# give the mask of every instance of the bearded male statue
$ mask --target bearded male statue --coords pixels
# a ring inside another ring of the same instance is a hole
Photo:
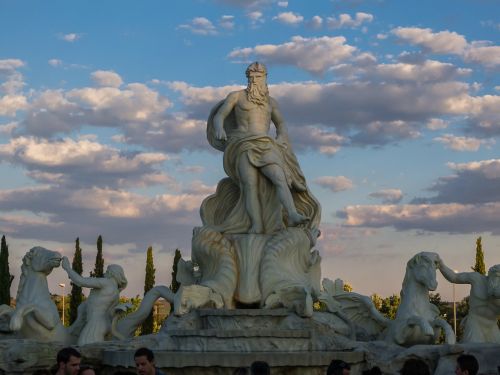
[[[207,132],[209,143],[218,150],[224,151],[224,169],[230,180],[222,180],[219,186],[219,193],[207,199],[202,206],[202,219],[205,224],[212,225],[218,231],[225,233],[274,233],[286,227],[306,226],[310,228],[318,227],[320,215],[320,205],[308,190],[305,179],[290,145],[287,130],[276,100],[270,97],[266,81],[267,74],[265,65],[256,62],[247,67],[248,88],[231,93],[213,109],[208,121]],[[271,121],[275,125],[277,137],[273,139],[269,134]],[[210,207],[218,207],[216,218]]]
[[[191,262],[180,262],[177,279],[182,285],[174,303],[176,315],[181,315],[193,308],[210,306],[232,308],[240,304],[270,308],[284,306],[294,310],[304,316],[312,315],[312,298],[320,291],[320,257],[317,251],[312,250],[317,238],[321,212],[320,204],[310,192],[289,141],[287,130],[276,100],[270,97],[266,82],[267,72],[263,64],[256,62],[249,65],[246,71],[248,87],[231,93],[211,110],[207,123],[207,137],[210,145],[224,153],[223,164],[227,177],[219,181],[215,194],[208,196],[201,205],[200,214],[204,226],[193,229]],[[272,122],[276,128],[276,138],[269,135]]]
[[[478,272],[461,272],[457,273],[445,265],[440,258],[438,265],[441,272],[446,279],[451,282],[457,284],[470,284],[471,288],[469,300],[469,311],[462,323],[464,329],[464,333],[461,342],[468,343],[495,343],[500,344],[500,331],[497,325],[497,321],[500,317],[500,265],[491,266],[486,276]]]

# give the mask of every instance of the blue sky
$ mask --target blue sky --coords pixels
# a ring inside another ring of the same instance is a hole
[[[498,149],[500,130],[500,4],[496,1],[418,1],[360,0],[284,1],[262,0],[104,1],[0,1],[0,233],[6,234],[11,250],[11,268],[17,273],[22,256],[31,246],[42,245],[72,256],[75,237],[80,237],[84,254],[84,273],[92,269],[97,235],[104,235],[106,262],[123,264],[130,282],[125,294],[134,295],[142,292],[146,247],[154,246],[158,284],[169,284],[173,249],[179,247],[189,257],[192,227],[200,224],[198,209],[203,198],[214,191],[217,181],[223,177],[222,155],[209,147],[205,139],[206,118],[212,106],[230,92],[245,86],[244,70],[251,60],[266,62],[271,95],[278,100],[288,125],[293,145],[310,187],[323,206],[320,242],[323,276],[348,280],[360,293],[386,295],[399,292],[406,261],[418,251],[437,251],[452,268],[467,270],[473,262],[475,238],[482,235],[487,265],[500,263],[500,157]],[[52,287],[67,279],[59,269],[50,278]],[[450,297],[451,285],[440,279],[439,293]]]

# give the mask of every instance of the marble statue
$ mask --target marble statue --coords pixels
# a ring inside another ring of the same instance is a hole
[[[114,312],[119,303],[120,292],[127,286],[127,280],[121,266],[115,264],[109,265],[103,277],[83,277],[73,270],[67,257],[62,257],[62,267],[67,273],[72,282],[81,287],[91,288],[88,298],[79,305],[78,312],[78,316],[72,328],[81,327],[81,330],[78,335],[78,345],[83,345],[96,342],[104,341],[107,335],[111,333],[111,325]]]
[[[210,145],[224,153],[223,164],[227,177],[219,182],[215,193],[203,201],[200,211],[203,226],[194,229],[192,244],[192,263],[185,263],[184,272],[178,273],[182,286],[175,305],[177,314],[185,314],[191,309],[204,306],[232,308],[238,304],[257,305],[268,308],[283,306],[296,311],[302,316],[312,315],[312,302],[320,289],[320,256],[313,249],[317,237],[321,211],[320,205],[308,189],[305,179],[289,141],[286,126],[275,99],[269,96],[266,80],[267,72],[263,64],[254,62],[247,69],[248,87],[231,93],[213,108],[207,122],[207,137]],[[271,122],[276,128],[276,139],[269,135]]]
[[[10,332],[17,333],[16,337],[37,340],[41,342],[59,342],[67,345],[74,344],[83,345],[103,341],[107,339],[122,339],[132,337],[134,332],[149,315],[157,299],[163,298],[173,303],[174,296],[170,289],[164,286],[156,286],[147,293],[136,311],[124,317],[120,314],[124,307],[119,301],[119,292],[125,287],[127,282],[121,266],[115,265],[109,265],[103,278],[83,278],[71,269],[68,259],[57,252],[40,247],[34,247],[25,254],[23,261],[15,308],[5,305],[0,305],[0,316],[7,317]],[[79,306],[77,320],[69,327],[63,326],[56,304],[52,299],[48,287],[47,276],[62,263],[72,282],[80,286],[92,288],[88,299]],[[10,335],[6,334],[2,338],[8,339]]]
[[[439,258],[439,268],[444,277],[452,283],[461,284],[471,284],[471,289],[469,299],[469,311],[462,323],[464,331],[461,342],[468,343],[495,343],[500,344],[500,331],[496,322],[500,317],[500,265],[491,266],[486,276],[476,272],[455,272],[446,266],[443,261]]]
[[[59,266],[61,261],[61,254],[41,247],[34,247],[26,253],[22,260],[21,273],[16,299],[16,307],[13,309],[5,305],[0,306],[1,313],[10,315],[10,329],[15,332],[19,332],[21,337],[44,341],[58,341],[70,344],[73,339],[62,324],[57,307],[51,298],[46,277],[51,273],[53,269]]]
[[[408,261],[400,295],[401,301],[394,320],[387,319],[376,310],[370,297],[350,292],[338,292],[330,297],[338,305],[332,308],[339,310],[358,327],[364,336],[373,339],[380,339],[404,346],[410,346],[420,344],[431,344],[436,342],[442,329],[445,335],[445,343],[454,344],[456,340],[455,335],[450,325],[443,319],[439,317],[439,311],[437,307],[429,302],[429,292],[437,289],[436,271],[439,259],[438,253],[422,252],[417,254]],[[323,297],[324,302],[329,306],[329,301]]]

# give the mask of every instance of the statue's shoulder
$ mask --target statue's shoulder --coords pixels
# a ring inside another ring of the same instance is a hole
[[[238,101],[243,93],[245,92],[245,89],[241,89],[243,90],[234,91],[230,92],[226,97],[226,99],[222,102],[233,101]]]

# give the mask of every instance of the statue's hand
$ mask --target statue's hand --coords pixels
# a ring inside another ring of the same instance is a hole
[[[287,147],[289,142],[288,136],[283,134],[279,134],[278,136],[277,134],[276,141],[279,143]]]
[[[220,129],[216,129],[216,138],[223,141],[227,140],[227,136],[225,130],[222,128],[218,128]]]
[[[70,262],[69,261],[67,257],[65,256],[63,256],[61,266],[62,264],[62,268],[66,271],[70,270],[71,268]]]

